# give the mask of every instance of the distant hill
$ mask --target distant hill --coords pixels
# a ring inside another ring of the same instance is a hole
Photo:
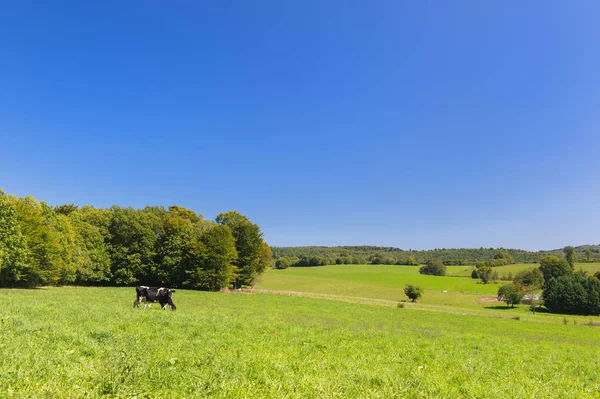
[[[518,263],[535,263],[545,252],[535,252],[516,249],[494,248],[442,248],[430,250],[405,250],[393,247],[367,246],[302,246],[300,247],[271,247],[275,257],[284,257],[297,260],[293,258],[306,259],[305,265],[322,264],[339,264],[348,263],[363,264],[367,263],[380,264],[410,264],[409,257],[421,264],[431,260],[439,260],[448,265],[472,265],[492,260],[500,252],[507,252]],[[313,258],[313,262],[307,261]]]

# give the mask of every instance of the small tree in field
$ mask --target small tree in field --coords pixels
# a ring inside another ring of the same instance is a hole
[[[514,307],[515,304],[519,304],[523,298],[524,294],[522,287],[517,285],[513,283],[509,283],[501,286],[498,291],[498,298],[503,300],[507,305],[507,306]]]
[[[414,302],[422,296],[423,290],[420,286],[415,286],[409,284],[405,286],[404,291],[406,296],[413,302]]]

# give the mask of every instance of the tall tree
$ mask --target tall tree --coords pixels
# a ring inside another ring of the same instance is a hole
[[[235,263],[236,268],[234,284],[238,287],[245,286],[252,286],[257,276],[265,270],[270,261],[270,249],[268,252],[264,245],[263,234],[259,227],[251,222],[247,217],[235,211],[222,213],[217,216],[216,222],[221,225],[225,225],[230,228],[235,240],[238,257]]]
[[[545,255],[540,261],[540,265],[539,270],[543,273],[545,285],[547,285],[551,279],[566,275],[572,275],[574,270],[565,259],[562,259],[554,255]]]
[[[21,285],[29,285],[30,269],[28,265],[28,251],[24,236],[22,235],[14,206],[9,201],[4,192],[0,189],[0,287],[9,287]]]
[[[563,250],[564,255],[566,260],[573,269],[574,265],[577,260],[577,255],[574,247],[570,246],[566,246]]]
[[[225,225],[220,225],[214,227],[202,235],[199,242],[198,253],[201,260],[197,266],[188,268],[187,272],[188,276],[187,284],[192,288],[214,291],[227,287],[234,277],[234,272],[235,268],[234,264],[238,255],[236,250],[235,241],[230,228]]]

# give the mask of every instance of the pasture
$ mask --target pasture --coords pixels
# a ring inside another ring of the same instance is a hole
[[[594,398],[600,396],[600,329],[581,325],[541,324],[524,321],[469,316],[283,296],[200,292],[179,290],[173,295],[178,311],[162,311],[156,305],[147,310],[133,308],[134,288],[94,288],[60,287],[30,290],[0,290],[3,300],[0,310],[0,390],[4,397],[29,398],[323,398],[327,397],[374,398],[568,398]]]
[[[514,317],[513,313],[531,320],[558,323],[563,320],[563,316],[548,314],[537,314],[531,318],[527,306],[519,306],[514,309],[504,309],[503,303],[495,301],[498,289],[503,282],[483,284],[479,280],[470,278],[472,266],[447,266],[447,276],[432,276],[418,274],[419,266],[367,265],[333,265],[316,267],[296,267],[283,270],[270,270],[262,275],[255,288],[272,291],[288,291],[334,295],[395,301],[406,300],[403,289],[406,284],[421,285],[424,289],[424,293],[418,304],[408,304],[408,306],[425,310],[499,317]],[[534,264],[519,264],[493,268],[500,276],[539,266]],[[576,264],[576,270],[581,266],[590,273],[600,270],[600,264]]]

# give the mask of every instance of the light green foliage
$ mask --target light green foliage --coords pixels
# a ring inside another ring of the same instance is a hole
[[[407,258],[407,265],[415,266],[419,265],[419,264],[415,256],[411,255]]]
[[[280,257],[282,258],[277,259],[275,263],[275,268],[278,269],[286,269],[291,266],[291,263],[289,259],[285,257]]]
[[[30,272],[28,265],[28,249],[24,238],[21,232],[17,217],[16,210],[2,190],[0,190],[0,287],[8,287],[22,284],[22,280],[26,280]]]
[[[440,276],[445,276],[447,268],[441,261],[435,260],[428,260],[425,266],[420,267],[419,272],[421,274]]]
[[[574,265],[577,260],[577,254],[574,247],[570,246],[566,246],[563,250],[564,255],[566,260],[571,267],[572,268],[574,268]]]
[[[230,228],[234,238],[238,257],[235,263],[236,268],[235,283],[235,287],[248,286],[253,286],[255,282],[256,277],[263,272],[269,264],[271,255],[270,249],[264,242],[262,238],[263,234],[259,227],[251,222],[246,216],[234,211],[222,213],[217,216],[216,222],[221,225],[225,225]]]
[[[511,282],[503,285],[498,289],[498,298],[504,301],[508,305],[506,306],[514,307],[515,304],[519,304],[523,298],[524,294],[524,288]]]
[[[477,271],[478,275],[482,282],[482,283],[487,284],[492,280],[493,272],[492,268],[488,266],[482,266],[477,269]]]
[[[261,295],[240,295],[179,290],[173,295],[178,311],[165,312],[153,307],[146,311],[132,308],[133,288],[69,288],[36,290],[7,290],[2,292],[3,305],[0,309],[0,342],[2,353],[0,367],[2,396],[20,398],[270,398],[508,398],[594,398],[598,395],[600,375],[596,362],[600,356],[600,335],[591,327],[530,322],[416,311],[408,306],[404,309],[357,305],[302,298]]]
[[[561,259],[554,255],[545,255],[540,261],[540,265],[539,270],[543,273],[544,277],[545,284],[547,284],[551,279],[566,275],[570,275],[573,273],[574,269],[565,259]]]

